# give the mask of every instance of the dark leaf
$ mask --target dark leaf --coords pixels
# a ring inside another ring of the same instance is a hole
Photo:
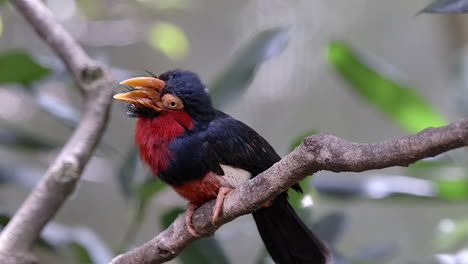
[[[338,241],[346,231],[348,224],[348,217],[342,212],[334,212],[322,217],[311,226],[311,229],[316,233],[318,237],[325,241],[327,245],[333,247]]]
[[[271,258],[268,253],[266,249],[267,248],[263,248],[260,252],[255,262],[255,264],[264,264],[268,263],[268,262]]]
[[[424,128],[441,126],[446,124],[444,117],[429,105],[427,101],[413,88],[402,84],[393,80],[365,64],[371,60],[358,55],[356,51],[350,47],[347,43],[339,41],[332,41],[327,48],[327,58],[329,62],[344,79],[349,82],[356,91],[395,121],[406,130],[412,133],[418,132]]]
[[[218,106],[232,99],[243,92],[251,82],[255,74],[257,68],[265,61],[274,56],[279,54],[285,47],[288,41],[288,30],[284,28],[274,28],[260,33],[254,38],[242,49],[240,51],[234,61],[215,81],[209,88],[214,104]]]
[[[177,217],[180,214],[186,211],[184,210],[186,209],[179,207],[175,207],[167,211],[162,214],[161,219],[162,227],[165,229],[167,229]]]
[[[211,264],[219,264],[230,263],[225,254],[223,250],[215,239],[210,237],[199,240],[196,241],[186,248],[180,253],[178,257],[182,263],[187,264],[197,264],[202,263]],[[163,228],[167,228],[176,218],[180,214],[186,210],[182,208],[178,207],[170,210],[164,213],[161,217],[161,221]]]
[[[421,13],[464,13],[468,12],[468,1],[466,0],[438,0],[436,1],[419,12]]]
[[[2,226],[2,227],[7,225],[10,220],[10,216],[5,214],[0,214],[0,226]]]
[[[134,197],[134,184],[133,180],[137,172],[136,168],[139,160],[138,151],[134,146],[124,160],[121,166],[118,171],[119,171],[118,176],[118,181],[120,189],[125,199],[129,200]]]
[[[0,54],[0,84],[9,83],[18,83],[26,85],[30,84],[33,82],[46,76],[51,70],[35,62],[31,56],[26,53],[19,51],[14,51],[12,52],[4,53]]]
[[[320,133],[320,131],[315,129],[312,129],[296,137],[290,145],[289,147],[289,151],[292,151],[301,144],[304,139],[309,136],[312,135]]]
[[[151,199],[155,195],[160,191],[164,189],[164,188],[168,186],[163,182],[160,180],[156,178],[152,178],[147,181],[141,186],[137,189],[137,192],[139,204],[138,214],[140,218],[143,217],[144,211],[145,211],[148,204],[148,203]]]
[[[93,264],[93,261],[90,256],[86,248],[77,243],[73,242],[68,245],[72,252],[73,257],[75,261],[75,263],[82,264]]]
[[[0,144],[5,145],[11,147],[24,149],[31,150],[50,150],[59,147],[58,145],[47,142],[40,140],[33,136],[22,132],[11,129],[0,128]]]

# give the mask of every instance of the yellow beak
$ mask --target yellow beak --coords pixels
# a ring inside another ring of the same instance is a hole
[[[115,99],[134,104],[136,104],[152,108],[159,111],[161,110],[160,94],[160,90],[165,86],[165,82],[159,79],[152,77],[137,77],[122,81],[120,84],[129,85],[135,88],[135,90],[128,92],[115,94],[113,97]]]

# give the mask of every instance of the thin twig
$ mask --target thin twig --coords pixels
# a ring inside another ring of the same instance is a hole
[[[0,235],[0,263],[35,263],[35,259],[30,252],[45,224],[55,215],[74,188],[101,137],[107,123],[108,113],[113,87],[115,83],[107,70],[99,66],[89,58],[81,47],[55,19],[51,13],[40,0],[11,0],[11,2],[37,32],[59,56],[66,65],[83,94],[83,116],[78,126],[56,159],[50,166],[41,180],[29,195]]]
[[[468,118],[447,126],[436,128],[429,128],[417,134],[373,144],[361,144],[350,142],[328,134],[320,134],[307,137],[301,145],[267,170],[244,184],[227,195],[224,202],[223,212],[219,219],[219,226],[217,227],[212,226],[211,221],[214,201],[208,202],[196,210],[193,218],[193,222],[197,232],[203,236],[208,236],[214,233],[220,225],[228,222],[242,215],[250,213],[259,208],[262,204],[276,196],[307,176],[321,170],[327,170],[337,172],[352,171],[357,172],[396,166],[407,166],[422,158],[431,157],[450,150],[468,145]],[[116,257],[110,264],[149,264],[160,263],[170,260],[179,254],[182,249],[197,239],[187,232],[183,213],[169,227],[154,238],[137,248]]]

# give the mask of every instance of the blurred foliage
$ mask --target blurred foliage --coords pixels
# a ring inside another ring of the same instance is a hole
[[[13,51],[9,52],[0,54],[0,84],[11,83],[17,83],[27,85],[32,83],[32,82],[42,78],[49,74],[51,70],[35,62],[33,58],[28,54],[24,52],[20,51]]]
[[[316,235],[320,238],[328,245],[331,246],[336,245],[345,233],[349,226],[349,219],[344,212],[333,212],[322,217],[314,223],[308,226],[316,233]]]
[[[437,0],[422,10],[420,11],[423,13],[464,13],[468,12],[468,1],[464,0]]]
[[[38,151],[49,150],[57,148],[59,146],[50,142],[44,142],[46,140],[38,139],[32,135],[10,128],[11,129],[0,128],[0,144],[6,146],[12,147],[20,149]]]
[[[0,38],[2,36],[3,32],[3,18],[0,13]],[[1,1],[0,4],[1,6]]]
[[[446,199],[453,200],[468,199],[468,177],[460,177],[453,179],[454,178],[442,177],[444,178],[433,180],[437,186],[437,196]]]
[[[167,22],[158,22],[151,25],[149,32],[148,41],[151,46],[156,49],[160,51],[173,60],[180,60],[187,56],[190,47],[188,38],[182,28],[174,24]]]
[[[90,231],[86,229],[87,232],[83,232],[84,229],[70,227],[52,222],[50,222],[42,232],[37,244],[42,249],[44,249],[56,255],[67,256],[71,253],[73,262],[79,264],[106,264],[110,259],[111,253],[102,248],[101,241]],[[7,225],[11,217],[9,213],[0,213],[0,230]],[[81,234],[86,233],[93,234],[89,237]],[[91,249],[95,251],[98,250],[101,252],[95,252],[91,254]]]
[[[208,264],[225,264],[230,263],[225,254],[223,250],[215,238],[211,237],[208,237],[203,239],[195,241],[182,251],[177,257],[182,263],[187,264],[201,264],[199,263]],[[173,208],[162,214],[161,218],[162,228],[164,229],[168,228],[171,223],[175,220],[177,216],[186,210],[182,208]]]
[[[221,73],[209,87],[211,97],[215,106],[220,106],[227,102],[232,101],[239,95],[243,93],[253,79],[257,68],[265,61],[279,54],[285,47],[289,40],[288,31],[286,28],[275,28],[273,29],[266,30],[256,35],[247,45],[240,49],[237,55],[233,58],[233,62]]]
[[[350,83],[352,88],[390,117],[409,132],[418,132],[428,127],[436,127],[445,125],[446,122],[443,116],[431,107],[426,101],[415,89],[401,84],[396,81],[392,80],[371,68],[363,62],[364,58],[360,57],[347,43],[340,41],[332,41],[327,47],[327,58],[329,62],[344,79]]]
[[[468,238],[468,218],[457,219],[459,220],[446,219],[442,219],[439,223],[438,227],[436,230],[436,238],[435,243],[438,250],[450,250],[463,243],[466,243]]]
[[[70,248],[74,257],[75,262],[81,264],[93,264],[94,262],[88,252],[86,248],[75,242],[73,242],[68,245]]]
[[[139,0],[140,3],[150,7],[153,8],[163,11],[167,11],[172,10],[170,11],[181,10],[185,10],[189,8],[190,6],[190,1],[188,0]]]
[[[327,58],[329,62],[344,79],[351,84],[354,90],[409,132],[417,132],[429,126],[440,126],[447,122],[414,88],[402,84],[370,64],[368,58],[354,50],[346,42],[334,41],[327,46]],[[210,91],[215,105],[219,106],[235,99],[246,90],[253,79],[258,68],[267,60],[281,53],[289,41],[288,29],[282,27],[263,31],[256,35],[233,57],[232,61],[210,86]],[[336,245],[347,229],[347,217],[342,211],[327,215],[312,224],[310,205],[305,208],[302,202],[307,195],[311,196],[311,176],[300,182],[305,194],[299,194],[290,191],[290,201],[304,220],[332,249],[335,256],[335,263],[381,263],[394,255],[398,249],[396,242],[379,242],[350,254],[344,254],[338,251]],[[133,215],[123,242],[118,251],[126,250],[133,241],[143,221],[152,198],[159,194],[168,185],[146,173],[139,179],[134,176],[142,173],[137,151],[134,147],[120,165],[118,180],[123,195],[132,205]],[[51,222],[49,228],[41,237],[39,244],[58,254],[62,254],[64,246],[71,254],[76,263],[108,263],[104,259],[113,254],[97,237],[89,236],[83,239],[81,235],[89,231],[61,225]],[[0,54],[0,84],[12,83],[21,84],[26,88],[31,88],[34,82],[42,79],[50,74],[51,69],[42,65],[24,51],[12,51]],[[173,60],[181,60],[187,57],[190,51],[190,43],[186,33],[178,25],[167,22],[157,22],[150,25],[147,38],[147,43]],[[230,263],[217,240],[211,237],[196,241],[184,250],[177,258],[183,263]],[[0,133],[0,144],[12,147],[38,151],[47,151],[58,147],[15,130],[1,128]],[[435,185],[437,192],[435,196],[451,200],[464,199],[468,198],[468,180],[464,178],[444,178],[427,180]],[[468,237],[468,226],[467,219],[453,222],[453,227],[438,234],[437,245],[448,249]],[[36,98],[43,110],[65,121],[72,129],[79,119],[79,113],[64,103],[61,107],[60,102],[42,101]],[[468,8],[467,1],[453,0],[442,0],[433,3],[422,11],[439,13],[456,12],[466,12]],[[140,0],[138,3],[162,10],[184,10],[191,4],[188,0]],[[105,8],[101,3],[88,0],[76,1],[86,18],[99,19],[99,9]],[[175,206],[161,215],[161,223],[165,229],[184,209]],[[411,168],[434,168],[447,165],[447,161],[436,161],[432,160],[418,163]],[[317,130],[311,130],[296,137],[291,144],[291,150],[298,146],[306,136],[317,133]],[[0,226],[4,226],[9,220],[8,215],[0,214]],[[258,263],[264,263],[267,258],[266,251],[262,251]],[[363,190],[346,185],[347,190],[355,194]],[[0,15],[0,36],[3,30],[3,21]],[[380,198],[400,192],[392,190]],[[5,184],[4,180],[0,176],[0,184]],[[341,185],[340,181],[335,181],[334,185]],[[7,1],[0,0],[0,5]],[[388,187],[393,184],[387,181]],[[362,184],[368,185],[370,180]]]

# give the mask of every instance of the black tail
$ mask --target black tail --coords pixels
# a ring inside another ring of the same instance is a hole
[[[252,214],[254,218],[261,236],[265,245],[273,260],[279,264],[326,264],[330,255],[328,248],[315,236],[301,220],[288,202],[285,194],[282,194],[274,200],[271,206],[260,209]]]

